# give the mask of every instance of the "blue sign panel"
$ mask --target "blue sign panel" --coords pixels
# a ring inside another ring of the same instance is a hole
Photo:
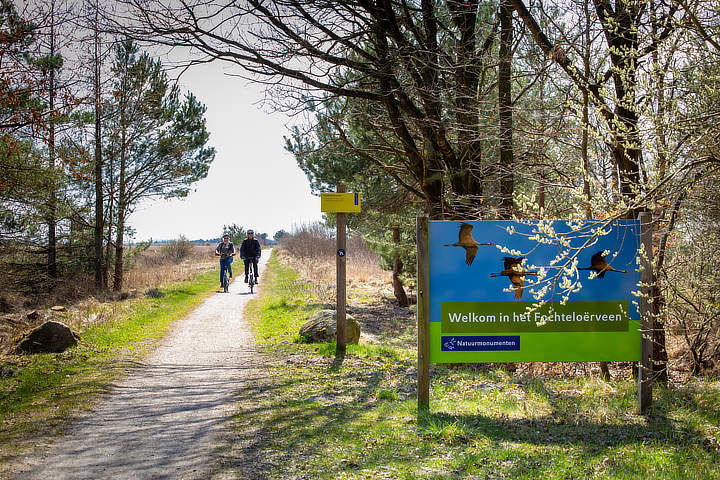
[[[442,336],[442,351],[501,351],[520,350],[520,336]]]
[[[639,361],[640,347],[640,224],[638,220],[590,221],[433,221],[429,222],[429,284],[430,362],[596,361]]]

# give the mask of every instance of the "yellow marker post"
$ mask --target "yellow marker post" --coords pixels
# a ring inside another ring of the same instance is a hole
[[[337,281],[336,310],[337,330],[336,355],[344,355],[346,348],[346,337],[345,332],[346,312],[346,227],[347,213],[361,213],[360,193],[346,193],[344,184],[338,184],[335,193],[321,193],[321,212],[336,213],[336,223],[337,229],[336,242],[337,248],[336,265]]]
[[[321,211],[329,213],[360,213],[361,211],[360,193],[347,193],[339,192],[337,193],[321,193]]]

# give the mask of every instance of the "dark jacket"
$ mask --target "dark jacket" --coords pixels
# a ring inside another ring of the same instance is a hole
[[[259,241],[256,239],[244,239],[241,245],[240,252],[240,257],[249,259],[256,258],[261,256],[261,247]]]

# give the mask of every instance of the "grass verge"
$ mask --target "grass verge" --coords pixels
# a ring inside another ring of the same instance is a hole
[[[0,477],[4,477],[12,466],[30,452],[35,445],[45,443],[64,430],[74,416],[93,405],[128,369],[133,366],[161,340],[175,321],[186,315],[213,292],[217,291],[217,270],[198,275],[194,280],[167,287],[159,298],[144,298],[124,303],[117,313],[108,320],[88,327],[80,332],[81,341],[78,346],[59,354],[42,354],[10,358],[2,364],[4,374],[0,381]],[[96,308],[108,308],[107,303]]]
[[[415,351],[410,348],[370,345],[350,346],[344,358],[334,357],[334,346],[299,343],[296,334],[302,322],[320,306],[309,285],[273,257],[266,271],[263,296],[253,301],[246,312],[254,318],[256,337],[273,358],[273,372],[262,391],[242,399],[235,419],[239,430],[253,428],[264,439],[253,457],[260,460],[259,470],[266,478],[359,479],[447,479],[466,478],[489,479],[720,479],[720,383],[698,381],[666,389],[657,387],[651,416],[635,415],[636,389],[631,379],[605,383],[593,377],[573,378],[510,376],[503,369],[433,367],[432,378],[431,412],[418,418],[415,393]]]

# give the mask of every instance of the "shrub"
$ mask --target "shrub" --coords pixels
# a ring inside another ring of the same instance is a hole
[[[162,256],[175,263],[179,263],[187,258],[192,254],[194,246],[192,242],[182,235],[176,240],[174,240],[162,246],[161,251]]]

